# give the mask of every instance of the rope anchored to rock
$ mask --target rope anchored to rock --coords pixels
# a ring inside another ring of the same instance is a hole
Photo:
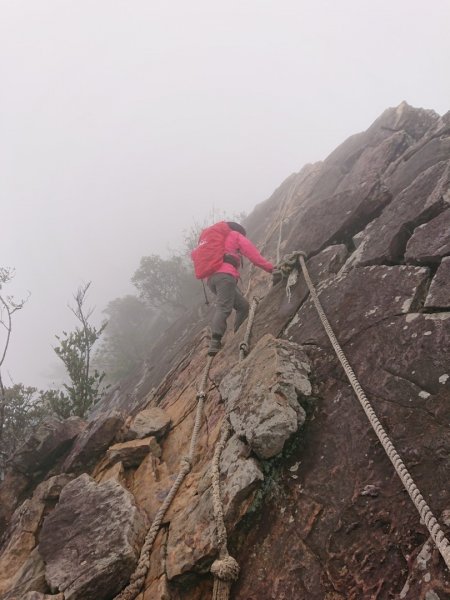
[[[229,555],[227,547],[227,533],[224,518],[220,486],[220,461],[222,453],[231,434],[231,427],[227,417],[225,417],[221,428],[221,432],[219,440],[216,444],[212,464],[211,472],[213,505],[216,528],[216,534],[217,544],[219,548],[219,558],[213,562],[210,570],[214,577],[213,595],[212,600],[228,600],[232,584],[238,579],[240,568],[238,563],[233,557]],[[254,297],[250,307],[246,330],[243,341],[239,347],[239,360],[242,361],[248,353],[250,336],[255,316],[257,306],[259,302],[258,298]]]
[[[450,543],[419,490],[380,422],[345,355],[326,316],[307,268],[305,260],[306,256],[302,251],[291,254],[289,260],[285,267],[285,271],[297,270],[299,263],[313,302],[321,322],[350,383],[371,425],[380,441],[396,472],[403,484],[430,533],[431,537],[442,556],[448,568],[450,569]],[[293,266],[294,255],[297,264]]]
[[[227,547],[227,533],[224,521],[223,508],[221,499],[220,482],[220,459],[229,437],[231,433],[231,428],[226,417],[221,429],[221,434],[219,440],[216,444],[212,464],[212,493],[214,514],[216,526],[216,534],[217,544],[219,548],[219,558],[214,561],[210,569],[214,577],[213,600],[228,600],[231,586],[233,582],[237,580],[240,568],[237,562],[233,557],[229,555]]]
[[[121,591],[113,600],[134,600],[139,594],[144,584],[150,565],[150,553],[153,545],[162,523],[164,517],[186,476],[190,472],[195,456],[198,439],[203,413],[204,404],[207,396],[206,387],[213,356],[208,356],[206,364],[199,389],[196,396],[197,400],[197,405],[194,425],[191,437],[189,453],[180,459],[180,469],[176,478],[164,501],[160,507],[146,536],[140,555],[137,566],[130,579],[128,586]]]

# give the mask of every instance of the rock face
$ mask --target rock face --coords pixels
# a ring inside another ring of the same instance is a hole
[[[40,536],[39,551],[46,565],[45,572],[46,579],[51,589],[64,593],[65,600],[105,600],[114,596],[126,583],[136,563],[145,532],[144,519],[135,505],[131,494],[113,479],[98,485],[88,475],[83,474],[66,486],[61,495],[57,506],[44,522]]]
[[[221,490],[224,508],[225,520],[229,522],[235,522],[239,521],[240,517],[244,516],[248,507],[248,499],[253,491],[264,479],[260,464],[255,458],[251,456],[251,448],[246,444],[235,434],[230,439],[221,457],[220,467],[221,477]]]
[[[105,459],[108,465],[112,465],[116,463],[121,462],[125,468],[134,467],[138,467],[146,455],[150,453],[154,456],[159,457],[161,454],[161,449],[154,437],[150,437],[133,441],[115,444],[107,450]]]
[[[0,537],[3,532],[6,523],[11,517],[15,509],[25,498],[28,490],[38,484],[51,470],[58,472],[57,464],[63,460],[75,440],[87,426],[86,422],[76,416],[64,420],[56,417],[48,417],[43,423],[32,432],[26,442],[20,446],[12,458],[4,479],[0,484]]]
[[[65,472],[73,471],[78,472],[89,469],[109,446],[123,425],[124,420],[121,414],[116,411],[111,414],[104,414],[99,416],[93,421],[89,425],[78,438],[73,448],[67,457],[62,467]]]
[[[444,257],[432,281],[425,303],[425,307],[429,308],[440,309],[450,308],[450,257]]]
[[[170,425],[170,419],[164,411],[157,407],[153,407],[140,412],[136,416],[132,421],[129,429],[126,434],[126,439],[144,438],[150,436],[154,436],[158,438],[162,437],[167,431]]]
[[[62,490],[69,482],[71,478],[65,475],[52,477],[39,485],[31,498],[26,500],[13,514],[9,527],[1,541],[0,552],[0,597],[4,600],[21,600],[24,594],[30,590],[39,591],[45,591],[46,587],[44,573],[44,565],[37,548],[39,531],[43,519],[46,514],[57,501]]]
[[[406,248],[405,259],[410,263],[420,263],[425,264],[438,263],[441,258],[450,254],[450,209],[446,209],[436,217],[424,224],[416,228],[413,234],[409,240]]]
[[[65,452],[70,446],[75,438],[83,431],[86,426],[85,422],[77,417],[73,417],[63,420],[56,417],[49,417],[34,431],[30,437],[17,451],[12,460],[15,470],[27,475],[33,475],[40,471],[47,470],[54,464],[55,460]]]
[[[62,594],[50,595],[44,594],[37,592],[28,592],[23,598],[23,600],[64,600],[64,595]]]
[[[238,355],[245,328],[233,335],[229,327],[223,348],[212,364],[194,464],[163,520],[149,560],[149,570],[139,600],[205,600],[212,597],[211,564],[218,556],[211,487],[211,460],[224,418],[228,418],[233,430],[220,459],[221,494],[230,550],[241,566],[240,577],[231,590],[231,600],[376,600],[444,600],[450,598],[450,575],[362,410],[328,340],[301,274],[287,296],[285,282],[270,288],[268,274],[244,267],[241,286],[260,298],[250,338],[251,353],[239,364]],[[307,253],[307,266],[329,321],[375,411],[446,534],[450,535],[448,472],[450,468],[450,308],[449,303],[450,117],[403,104],[385,111],[366,131],[350,137],[325,159],[289,176],[245,221],[249,236],[269,259],[298,249]],[[75,474],[88,472],[63,487],[59,503],[40,486],[33,491],[35,477],[48,478],[48,465],[27,467],[34,451],[10,470],[0,489],[0,497],[10,508],[0,507],[0,516],[10,523],[0,545],[0,597],[11,600],[27,597],[43,600],[53,592],[63,591],[65,599],[111,598],[128,581],[146,531],[177,476],[181,458],[188,453],[197,405],[196,393],[205,367],[210,311],[202,306],[179,319],[154,346],[147,362],[94,408],[88,427],[59,455],[56,467]],[[26,500],[13,514],[12,506]]]
[[[377,219],[369,224],[354,260],[359,264],[364,265],[400,261],[405,252],[405,248],[410,235],[409,231],[429,220],[449,206],[446,194],[450,184],[450,168],[447,161],[442,161],[420,172],[407,188],[398,194]]]
[[[270,458],[280,453],[285,443],[290,437],[305,421],[305,413],[299,402],[299,397],[311,395],[311,387],[308,377],[309,366],[306,358],[299,349],[285,341],[277,340],[271,336],[263,337],[248,358],[234,368],[221,382],[220,389],[232,427],[238,436],[246,440],[252,450],[260,458]]]
[[[0,540],[7,523],[11,517],[23,494],[29,485],[30,483],[29,479],[19,472],[8,469],[3,480],[0,485]]]

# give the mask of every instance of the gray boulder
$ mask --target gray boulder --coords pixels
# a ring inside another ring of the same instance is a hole
[[[62,469],[66,472],[72,471],[79,472],[88,470],[108,448],[123,425],[124,420],[121,414],[115,411],[110,414],[102,414],[95,420],[90,422],[88,426],[78,438],[71,451],[64,462]]]
[[[122,463],[125,468],[137,467],[149,453],[156,457],[161,457],[161,449],[154,436],[142,439],[115,444],[109,448],[106,454],[105,461],[108,467],[120,462]]]
[[[16,452],[11,461],[15,470],[27,475],[34,475],[38,473],[49,469],[54,465],[54,461],[70,448],[73,441],[86,427],[86,423],[78,417],[71,417],[64,420],[53,416],[47,418],[44,422],[35,429],[27,440]]]
[[[258,343],[252,352],[243,362],[236,365],[222,381],[219,387],[232,426],[236,434],[245,440],[259,458],[269,458],[279,453],[290,436],[304,423],[305,413],[299,402],[299,395],[307,396],[311,395],[311,386],[308,378],[309,368],[307,359],[296,344],[274,338],[270,335],[266,335]]]
[[[447,209],[430,221],[416,228],[407,245],[405,257],[407,262],[416,263],[438,263],[443,256],[450,254],[450,209]]]
[[[65,600],[105,600],[111,598],[124,587],[135,567],[146,531],[144,519],[134,502],[132,495],[113,479],[99,485],[85,473],[63,488],[59,502],[54,510],[44,521],[40,536],[39,550],[46,565],[46,579],[52,591],[63,592]]]
[[[167,431],[170,425],[171,420],[164,410],[157,407],[153,407],[139,412],[133,420],[125,436],[126,440],[139,439],[154,435],[157,438],[161,438]]]
[[[430,308],[450,308],[450,256],[448,257],[444,257],[431,283],[429,291],[425,303],[425,307]]]

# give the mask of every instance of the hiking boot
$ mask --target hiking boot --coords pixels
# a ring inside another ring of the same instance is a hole
[[[210,341],[210,345],[209,347],[208,354],[209,356],[213,356],[217,354],[220,350],[222,346],[221,341],[221,339],[216,337],[212,337]]]

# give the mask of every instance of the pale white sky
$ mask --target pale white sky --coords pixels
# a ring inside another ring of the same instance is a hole
[[[51,348],[55,333],[72,326],[73,318],[65,306],[79,283],[92,279],[91,303],[100,311],[111,299],[131,291],[129,280],[142,256],[176,246],[185,227],[207,214],[212,206],[230,213],[249,210],[269,196],[283,179],[306,163],[321,159],[348,136],[367,127],[384,109],[404,101],[443,113],[450,109],[450,3],[446,0],[421,1],[415,0],[294,0],[187,1],[183,0],[0,0],[0,265],[16,267],[17,275],[12,291],[33,294],[17,320],[7,367],[15,381],[42,386],[51,384],[49,375],[57,361]]]

